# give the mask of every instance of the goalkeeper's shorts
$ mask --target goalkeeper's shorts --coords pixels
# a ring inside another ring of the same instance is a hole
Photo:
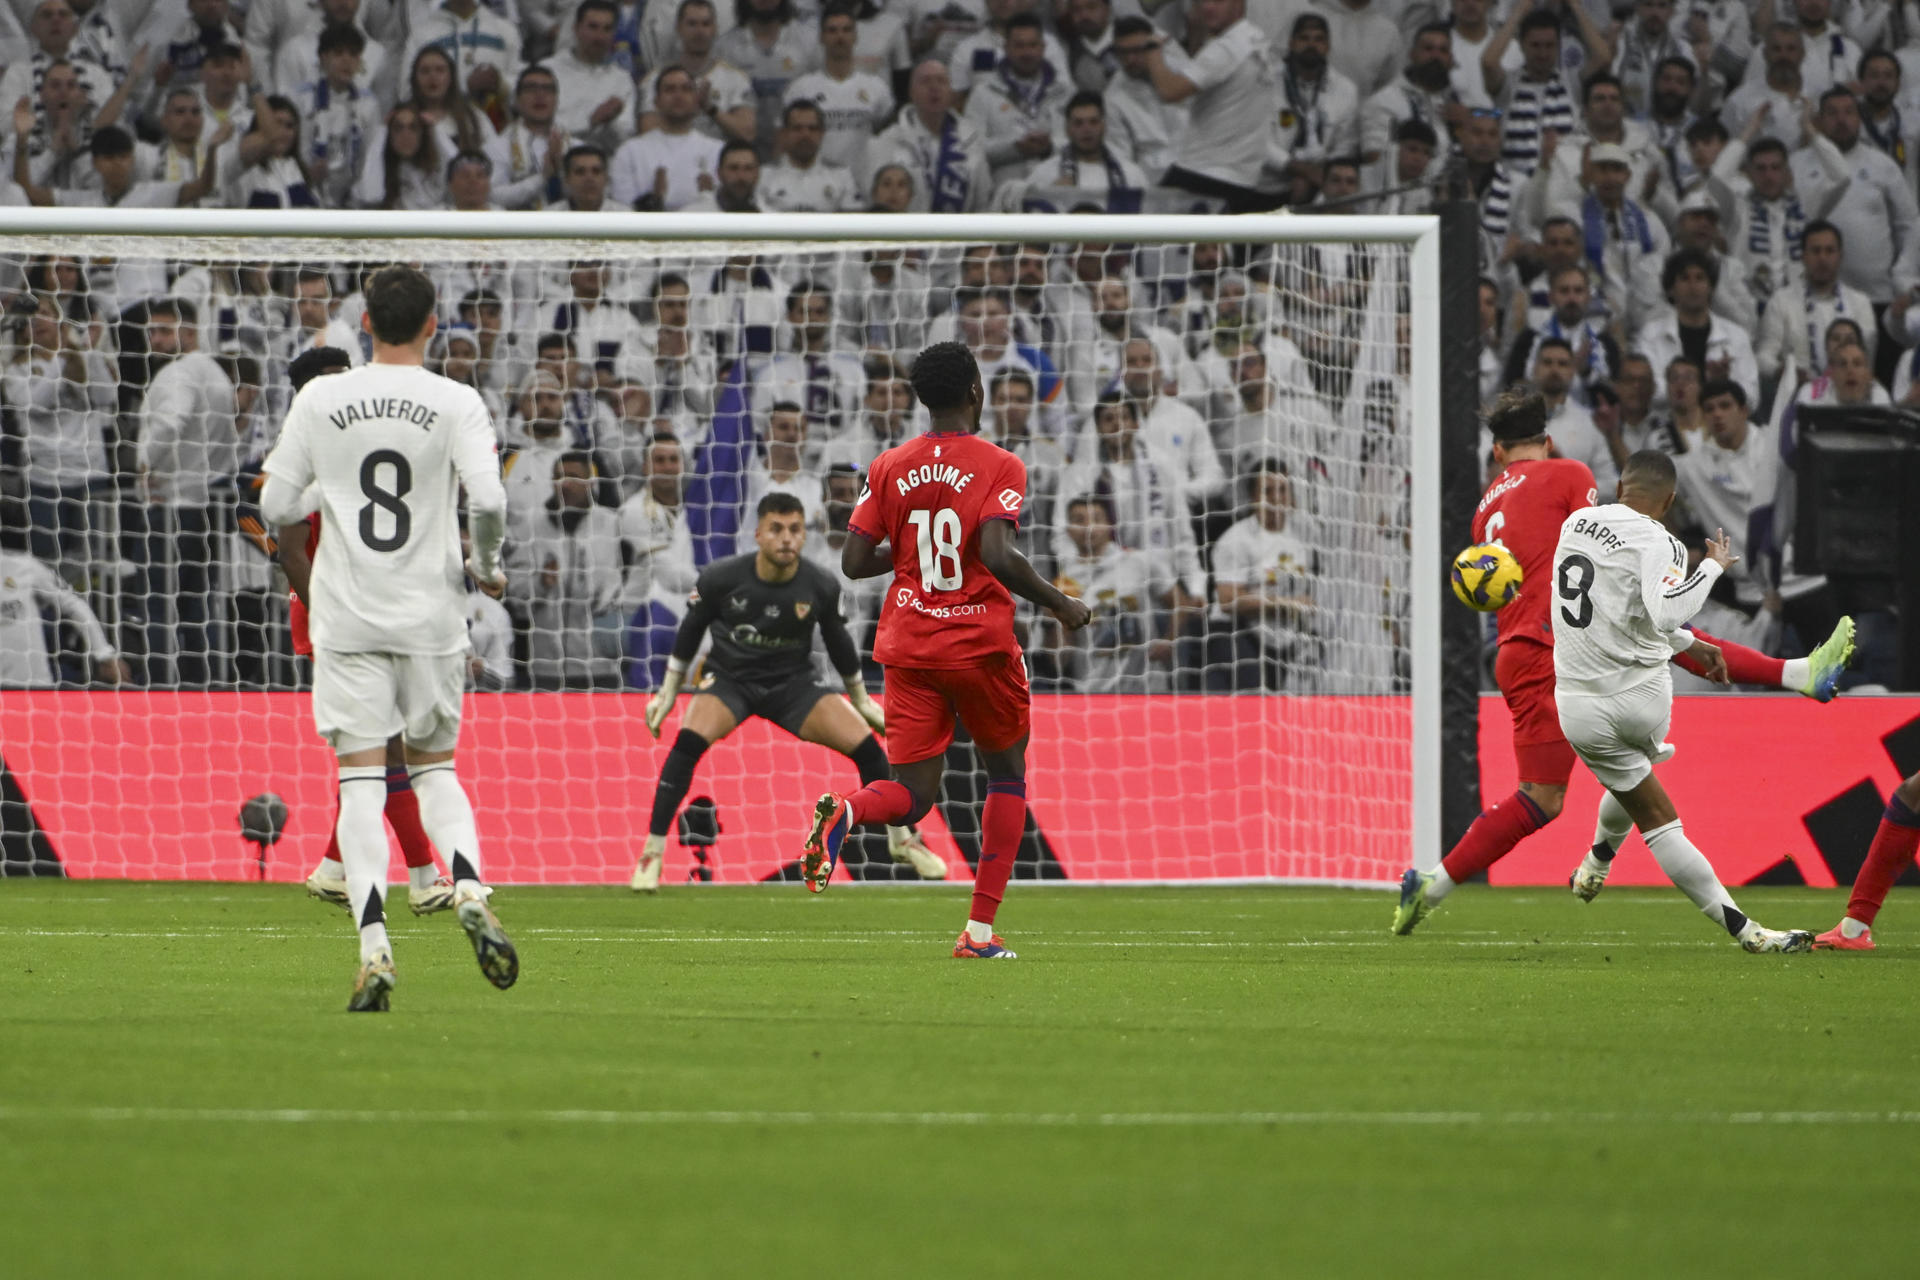
[[[1024,661],[1015,655],[992,655],[977,667],[954,669],[887,667],[884,702],[887,729],[886,748],[889,763],[908,764],[942,755],[952,742],[956,720],[965,727],[977,748],[991,752],[1005,750],[1029,736],[1031,698]]]

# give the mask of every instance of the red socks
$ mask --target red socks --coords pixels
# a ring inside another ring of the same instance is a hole
[[[434,865],[433,847],[421,823],[418,800],[412,788],[405,766],[389,766],[387,774],[388,795],[385,804],[385,815],[399,841],[406,864],[410,869]]]
[[[1517,791],[1480,814],[1458,844],[1442,860],[1442,865],[1451,879],[1457,884],[1484,870],[1504,856],[1523,839],[1546,824],[1549,820],[1536,804],[1523,793]]]
[[[982,817],[982,853],[977,866],[969,919],[986,925],[993,922],[1017,857],[1026,819],[1026,789],[1023,779],[1002,779],[989,781]]]
[[[433,847],[420,820],[418,801],[412,789],[404,766],[389,766],[387,774],[388,795],[385,804],[385,816],[399,840],[406,865],[410,868],[434,866]],[[324,857],[329,860],[340,861],[336,832],[339,814],[339,798],[336,792],[336,809]]]
[[[1745,646],[1710,635],[1692,627],[1695,637],[1719,648],[1726,663],[1730,680],[1735,684],[1750,684],[1773,688],[1780,687],[1785,660],[1768,656]],[[1683,654],[1676,657],[1676,664],[1694,675],[1704,677],[1704,671],[1698,663]]]
[[[851,823],[856,826],[868,823],[899,824],[913,809],[913,795],[907,787],[892,779],[883,779],[871,783],[846,797],[850,809]]]
[[[1912,864],[1920,841],[1920,815],[1909,809],[1896,795],[1889,803],[1852,890],[1846,915],[1870,926],[1891,888],[1907,866]]]

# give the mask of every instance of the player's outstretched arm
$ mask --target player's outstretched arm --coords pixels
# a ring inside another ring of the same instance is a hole
[[[651,735],[657,739],[665,719],[673,707],[690,665],[712,620],[704,604],[704,598],[696,594],[680,624],[660,689],[649,699],[645,712],[645,723]]]
[[[878,576],[893,571],[891,554],[882,549],[886,543],[876,544],[861,534],[849,530],[842,548],[842,572],[848,577],[856,580]]]
[[[981,562],[1008,590],[1051,612],[1065,630],[1074,631],[1086,625],[1091,616],[1089,608],[1081,601],[1065,594],[1041,577],[1014,543],[1014,526],[1011,520],[996,519],[986,522],[979,533]]]

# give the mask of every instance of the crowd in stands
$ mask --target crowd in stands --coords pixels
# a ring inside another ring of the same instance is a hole
[[[1915,185],[1920,144],[1920,5],[1889,0],[1647,0],[1613,9],[1583,0],[828,0],[251,0],[25,0],[0,6],[0,97],[13,112],[0,204],[426,210],[940,212],[1032,209],[1426,212],[1444,189],[1469,191],[1481,209],[1482,394],[1528,380],[1549,396],[1560,451],[1589,462],[1605,491],[1628,451],[1650,444],[1680,456],[1684,528],[1754,534],[1713,626],[1781,653],[1845,610],[1861,618],[1862,679],[1891,683],[1893,618],[1877,584],[1795,576],[1778,495],[1791,468],[1795,405],[1920,404]],[[750,543],[751,505],[774,488],[800,493],[830,563],[867,461],[915,424],[905,371],[924,342],[959,336],[989,378],[988,433],[1026,458],[1036,487],[1023,534],[1042,567],[1105,606],[1083,638],[1030,628],[1036,681],[1057,689],[1393,692],[1406,686],[1408,395],[1405,260],[1396,249],[1331,241],[1313,246],[1045,244],[618,260],[430,262],[443,302],[433,367],[482,389],[496,409],[514,508],[505,608],[475,598],[476,682],[491,687],[650,687],[697,568]],[[251,479],[287,404],[287,361],[323,344],[362,358],[357,264],[36,256],[6,263],[0,381],[0,627],[10,651],[0,685],[87,680],[261,686],[300,680],[285,644],[284,592],[249,504]],[[871,583],[848,587],[867,624],[878,604]]]

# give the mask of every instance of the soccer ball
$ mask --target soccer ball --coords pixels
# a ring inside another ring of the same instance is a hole
[[[1522,569],[1507,548],[1490,543],[1468,547],[1453,559],[1450,576],[1453,592],[1462,603],[1479,612],[1496,611],[1511,602],[1518,593],[1522,580]]]

